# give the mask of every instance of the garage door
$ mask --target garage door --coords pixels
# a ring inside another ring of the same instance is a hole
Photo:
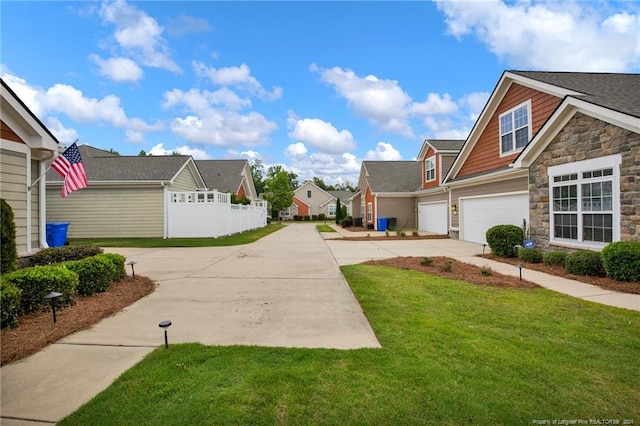
[[[439,202],[435,203],[418,203],[418,221],[419,219],[418,229],[422,231],[433,232],[439,234],[448,234],[447,214],[448,214],[446,202]]]
[[[529,216],[528,211],[528,193],[474,198],[460,199],[460,239],[483,244],[486,242],[486,231],[493,226],[503,224],[512,224],[518,226],[522,226],[524,218],[528,221]]]

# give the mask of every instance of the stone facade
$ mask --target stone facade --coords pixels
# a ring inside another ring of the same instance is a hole
[[[530,235],[540,249],[548,250],[550,237],[549,204],[549,191],[547,167],[617,154],[623,155],[620,173],[620,238],[624,241],[640,241],[640,133],[636,133],[580,113],[576,113],[529,168]]]

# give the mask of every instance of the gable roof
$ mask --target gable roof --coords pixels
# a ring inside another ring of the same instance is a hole
[[[363,161],[362,166],[364,174],[364,178],[371,189],[371,191],[377,193],[382,192],[397,193],[418,191],[421,187],[422,171],[422,163],[415,161]]]
[[[338,199],[343,203],[351,198],[354,194],[353,192],[346,190],[348,191],[342,190],[327,190],[329,191],[325,191],[330,194],[333,198]]]
[[[243,171],[249,161],[245,159],[233,159],[231,160],[194,160],[208,188],[218,190],[216,191],[227,193],[236,193],[243,181]]]
[[[78,145],[81,154],[88,182],[170,182],[185,167],[193,163],[192,157],[183,155],[177,156],[123,156],[117,155],[85,145]],[[55,171],[49,170],[46,181],[59,182],[63,180]],[[197,167],[193,169],[197,172]]]
[[[509,71],[505,71],[499,80],[484,108],[474,125],[466,141],[444,179],[444,183],[452,181],[463,165],[512,84],[516,83],[526,87],[564,99],[573,99],[579,102],[585,102],[602,107],[619,111],[638,117],[640,113],[636,95],[639,83],[637,74],[587,73],[563,72]],[[494,172],[490,170],[482,174]]]
[[[425,139],[418,155],[418,160],[424,160],[428,151],[430,146],[437,153],[446,153],[457,154],[465,143],[465,140],[435,139]]]

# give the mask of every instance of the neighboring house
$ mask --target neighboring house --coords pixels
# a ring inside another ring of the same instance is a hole
[[[358,185],[361,193],[360,198],[361,209],[364,213],[363,218],[364,225],[372,225],[378,230],[378,218],[395,218],[398,228],[416,228],[416,206],[415,192],[421,189],[422,173],[422,163],[417,161],[362,161]]]
[[[244,197],[252,201],[258,199],[249,163],[247,159],[238,159],[236,160],[196,160],[195,162],[209,190],[215,190],[226,193],[232,193],[239,197]]]
[[[166,237],[168,222],[167,208],[169,201],[169,191],[190,191],[203,190],[206,186],[192,157],[188,156],[121,156],[86,145],[79,146],[85,168],[89,187],[73,192],[65,198],[59,197],[63,181],[53,170],[47,173],[47,220],[58,222],[69,222],[68,238],[131,237]]]
[[[520,226],[526,221],[531,235],[540,247],[557,246],[575,248],[600,248],[610,242],[625,239],[636,240],[640,238],[640,182],[638,177],[640,167],[640,74],[623,74],[507,71],[503,74],[444,181],[450,193],[449,201],[456,214],[452,215],[450,236],[484,244],[486,231],[496,224],[512,224]]]
[[[46,181],[44,177],[32,187],[31,186],[46,170],[47,162],[53,159],[58,149],[58,142],[56,138],[32,112],[6,83],[0,79],[1,110],[0,119],[0,196],[6,200],[13,210],[16,229],[16,243],[18,255],[27,255],[47,246],[46,239],[46,209],[45,188]]]
[[[447,189],[442,186],[444,178],[464,144],[465,140],[448,140],[428,139],[424,142],[417,159],[421,163],[422,171],[422,183],[421,189],[415,192],[417,215],[417,226],[418,230],[448,235],[452,212],[449,207],[449,195]]]
[[[340,199],[341,205],[346,205],[348,214],[351,215],[351,198],[354,194],[349,191],[326,191],[318,186],[312,181],[308,180],[294,191],[293,203],[291,207],[285,211],[284,218],[291,218],[296,215],[303,216],[311,216],[323,214],[327,217],[335,217],[336,214],[337,200]]]

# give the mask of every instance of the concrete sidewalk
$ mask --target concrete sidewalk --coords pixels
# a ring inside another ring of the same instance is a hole
[[[209,345],[226,345],[239,344],[269,346],[334,348],[343,349],[379,347],[379,343],[329,249],[312,224],[301,226],[289,226],[250,245],[214,248],[126,249],[114,250],[137,262],[135,271],[160,283],[155,292],[132,305],[119,314],[104,320],[92,328],[67,337],[32,356],[1,368],[1,423],[5,425],[54,423],[74,411],[109,385],[121,374],[163,343],[163,334],[158,325],[161,320],[172,320],[172,326],[168,329],[169,343],[198,342]]]
[[[356,264],[369,260],[389,258],[401,256],[446,256],[464,262],[481,266],[489,265],[493,271],[506,275],[518,276],[520,271],[512,265],[475,256],[483,252],[483,246],[479,244],[447,239],[372,241],[340,241],[340,237],[349,237],[384,236],[385,232],[353,232],[345,230],[338,226],[332,226],[338,233],[323,233],[326,242],[339,265]],[[563,278],[532,270],[523,268],[522,273],[523,278],[549,289],[575,297],[611,306],[633,310],[640,311],[640,295],[637,295],[606,290],[590,284]]]
[[[379,347],[377,340],[360,307],[337,266],[397,256],[448,256],[464,262],[490,266],[493,270],[505,274],[518,275],[517,267],[474,256],[482,252],[481,245],[454,240],[338,241],[341,235],[355,235],[336,226],[338,233],[318,235],[314,224],[293,224],[250,245],[215,248],[112,249],[137,262],[136,273],[150,277],[160,284],[156,291],[113,317],[104,320],[92,328],[67,337],[30,357],[1,368],[1,402],[0,424],[6,425],[55,423],[78,408],[108,386],[121,374],[163,343],[163,335],[157,324],[163,320],[171,320],[173,324],[168,330],[170,343],[199,342],[209,345],[245,344],[267,346],[348,348]],[[524,269],[523,277],[553,290],[611,306],[640,310],[640,296],[606,291],[594,286]],[[382,235],[373,231],[363,234]]]

